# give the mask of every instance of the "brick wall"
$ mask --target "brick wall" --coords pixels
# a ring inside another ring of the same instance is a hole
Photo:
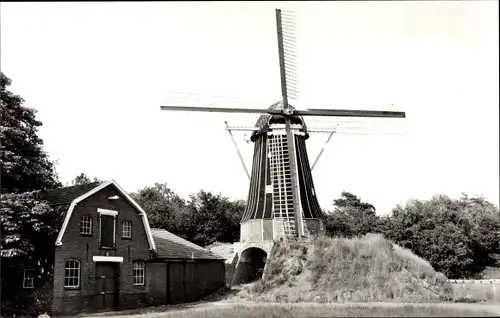
[[[120,263],[119,284],[120,296],[119,307],[127,307],[132,303],[142,306],[148,303],[147,294],[152,282],[146,278],[145,286],[133,286],[133,260],[149,260],[149,247],[143,223],[138,211],[111,185],[82,201],[76,206],[71,216],[62,241],[63,245],[56,248],[54,270],[54,279],[53,302],[52,308],[54,313],[64,313],[92,311],[96,307],[93,303],[93,296],[96,290],[95,281],[95,264],[92,257],[98,255],[123,256],[123,263]],[[116,242],[116,248],[112,250],[103,250],[99,248],[99,234],[100,226],[97,208],[117,210],[115,238]],[[64,288],[64,278],[65,262],[69,259],[75,259],[81,262],[81,279],[79,288],[71,290]],[[92,236],[84,236],[80,235],[80,220],[84,213],[92,217]],[[121,239],[121,223],[125,220],[132,221],[132,239]],[[108,200],[107,197],[118,195],[119,200]],[[146,277],[148,274],[148,268],[146,268]]]

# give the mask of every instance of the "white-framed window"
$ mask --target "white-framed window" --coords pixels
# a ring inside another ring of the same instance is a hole
[[[144,285],[145,277],[145,263],[142,261],[134,261],[133,266],[133,285]]]
[[[64,286],[67,287],[73,288],[80,287],[80,262],[76,260],[68,260],[65,264],[65,269]]]
[[[23,282],[23,288],[34,288],[34,281],[36,274],[36,273],[35,269],[31,268],[26,268],[28,269],[24,269]]]
[[[81,220],[80,225],[80,234],[83,234],[88,235],[92,234],[92,217],[88,216],[89,215],[84,215]]]
[[[131,238],[132,236],[132,222],[127,220],[122,222],[122,237],[125,238]]]

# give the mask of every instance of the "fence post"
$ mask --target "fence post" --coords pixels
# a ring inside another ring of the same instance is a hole
[[[496,285],[498,285],[494,282],[492,282],[493,286],[493,301],[496,301]]]

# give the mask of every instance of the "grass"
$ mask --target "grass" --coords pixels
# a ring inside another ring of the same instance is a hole
[[[264,278],[246,287],[238,296],[251,300],[273,302],[370,302],[377,301],[414,302],[435,302],[453,300],[453,291],[445,276],[435,271],[429,263],[411,252],[398,246],[378,235],[369,234],[363,237],[351,239],[322,237],[303,241],[278,242],[273,249],[266,265]]]
[[[161,317],[183,317],[187,318],[204,317],[305,317],[416,317],[470,317],[497,316],[499,313],[489,309],[484,309],[477,305],[471,309],[450,306],[430,305],[389,305],[385,304],[385,306],[364,304],[350,304],[342,305],[338,304],[334,305],[330,304],[265,304],[243,305],[236,304],[231,306],[194,309],[178,310],[160,313],[159,312],[127,316],[120,317],[142,317],[146,318]]]

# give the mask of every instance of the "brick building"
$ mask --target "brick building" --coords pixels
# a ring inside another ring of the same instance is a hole
[[[151,229],[145,212],[114,180],[106,182],[61,188],[46,192],[42,196],[59,215],[62,222],[55,244],[53,263],[53,278],[45,292],[51,293],[50,310],[54,315],[81,312],[92,312],[127,309],[156,305],[193,301],[224,286],[224,262],[220,257],[167,231]],[[33,294],[36,284],[32,269],[26,268],[22,279],[23,291],[27,295]]]

